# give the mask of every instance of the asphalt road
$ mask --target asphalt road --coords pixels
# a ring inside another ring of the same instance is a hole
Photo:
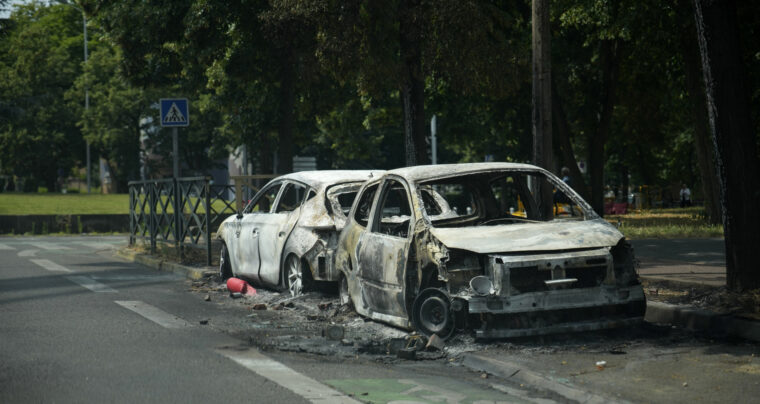
[[[175,275],[158,272],[113,257],[113,248],[125,244],[124,237],[26,237],[0,239],[0,402],[260,402],[264,403],[333,402],[551,402],[524,389],[481,377],[479,373],[437,362],[413,362],[397,365],[284,353],[264,353],[207,322],[210,317],[221,323],[245,317],[245,312],[205,302],[201,294],[190,293],[188,281]]]
[[[636,256],[640,263],[639,274],[650,279],[670,280],[715,286],[724,286],[726,282],[726,272],[725,241],[721,238],[709,238],[705,239],[645,239],[631,240]]]

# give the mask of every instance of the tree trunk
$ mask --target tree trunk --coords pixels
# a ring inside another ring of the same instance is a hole
[[[760,167],[754,130],[751,123],[746,83],[742,64],[735,2],[728,0],[694,0],[696,22],[702,65],[710,129],[712,133],[720,188],[720,199],[722,204],[727,266],[727,285],[729,289],[740,292],[760,288],[760,273],[757,269],[756,249],[760,246],[760,233],[757,228],[760,218],[760,211],[756,206],[760,193]]]
[[[572,188],[581,195],[586,201],[590,200],[590,196],[588,190],[587,185],[579,168],[573,149],[570,133],[569,125],[562,104],[562,102],[553,79],[552,82],[552,119],[554,123],[553,140],[557,140],[556,144],[560,152],[560,155],[564,165],[570,170]]]
[[[722,215],[720,203],[718,181],[713,159],[714,153],[710,138],[704,89],[701,79],[701,70],[698,45],[694,40],[694,31],[688,31],[690,35],[682,35],[682,43],[686,84],[690,99],[689,104],[694,126],[694,142],[699,168],[707,215],[711,224],[720,224],[722,220]]]
[[[601,107],[597,128],[590,135],[588,139],[590,181],[591,185],[591,205],[600,216],[604,216],[604,166],[606,162],[604,148],[609,134],[612,116],[614,108],[615,90],[618,72],[619,61],[618,41],[603,40],[600,49],[600,58],[602,65],[602,80]]]
[[[280,62],[280,91],[279,118],[280,118],[278,130],[279,136],[277,147],[277,154],[278,158],[277,167],[277,171],[280,175],[292,172],[293,166],[293,158],[294,150],[293,143],[295,92],[294,82],[295,76],[293,68],[292,53],[290,49],[287,48],[282,50]]]
[[[424,76],[422,70],[421,41],[421,6],[419,0],[400,0],[399,12],[400,48],[403,68],[400,92],[404,117],[405,155],[406,166],[430,163],[426,151],[426,122],[424,112]]]
[[[549,171],[554,171],[553,162],[552,135],[552,99],[551,76],[551,39],[549,11],[549,0],[532,0],[532,49],[533,53],[532,62],[532,121],[533,143],[533,163]],[[543,182],[544,186],[540,191],[541,210],[543,217],[551,217],[553,210],[551,185],[547,182]]]

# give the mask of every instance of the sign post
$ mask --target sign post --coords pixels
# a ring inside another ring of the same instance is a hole
[[[177,127],[185,127],[189,126],[189,115],[188,100],[184,98],[165,99],[163,97],[160,101],[160,121],[162,127],[171,127],[173,139],[173,173],[174,195],[174,221],[175,219],[174,233],[175,241],[180,261],[183,255],[181,246],[183,237],[182,226],[182,207],[180,206],[179,159]]]
[[[173,159],[173,178],[179,178],[179,169],[178,140],[177,127],[185,127],[189,126],[189,115],[188,100],[184,98],[171,99],[163,98],[160,101],[160,119],[162,127],[172,127]]]

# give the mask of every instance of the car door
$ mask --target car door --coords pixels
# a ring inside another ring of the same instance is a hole
[[[236,219],[235,226],[235,246],[228,246],[235,270],[235,275],[259,281],[260,258],[259,231],[261,224],[268,221],[280,190],[283,182],[276,182],[268,185],[258,193],[245,209],[241,218]]]
[[[259,250],[260,264],[258,276],[261,281],[271,285],[278,285],[280,280],[280,272],[283,249],[285,243],[298,220],[301,207],[310,188],[302,184],[293,182],[287,182],[280,194],[272,213],[267,216],[265,220],[259,221],[257,229],[259,236]]]
[[[373,311],[393,316],[406,317],[404,302],[404,281],[406,265],[411,243],[411,227],[414,222],[408,188],[400,179],[391,178],[384,180],[379,197],[374,205],[369,226],[361,236],[357,250],[358,277],[362,287],[362,299]]]

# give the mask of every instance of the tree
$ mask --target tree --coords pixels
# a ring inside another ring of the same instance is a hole
[[[760,243],[760,234],[757,230],[757,225],[760,221],[760,211],[755,206],[760,197],[760,165],[754,128],[751,122],[749,105],[745,84],[746,80],[742,60],[735,2],[730,0],[694,0],[695,15],[705,88],[710,128],[715,148],[715,159],[718,172],[726,248],[727,274],[727,285],[731,290],[740,291],[760,288],[760,272],[756,268],[755,250]]]
[[[477,95],[486,97],[505,93],[515,80],[511,70],[515,63],[515,48],[508,33],[516,19],[505,4],[476,1],[442,1],[399,0],[388,3],[379,1],[359,2],[327,2],[319,26],[319,56],[324,66],[341,82],[352,81],[358,83],[359,96],[380,98],[385,94],[397,92],[402,114],[399,118],[403,124],[406,165],[429,163],[426,152],[427,122],[425,107],[430,91],[436,91],[435,86],[446,86],[456,98]]]
[[[131,86],[123,77],[120,70],[122,58],[118,49],[102,44],[91,53],[83,74],[77,78],[73,87],[65,94],[72,112],[81,117],[77,124],[81,128],[86,140],[90,142],[97,154],[106,158],[118,191],[123,192],[127,191],[127,181],[139,178],[141,146],[140,147],[141,123],[143,118],[151,115],[150,105],[151,101],[141,89]],[[89,91],[90,107],[85,111],[81,102],[85,89]]]
[[[532,95],[533,112],[532,116],[533,138],[533,163],[548,170],[553,170],[552,127],[551,44],[551,34],[549,4],[548,0],[532,0],[532,20],[533,78]],[[548,183],[544,183],[538,194],[541,202],[542,216],[547,217],[552,217],[552,191]]]
[[[84,144],[80,133],[75,124],[76,118],[68,108],[64,98],[65,90],[70,87],[81,70],[81,51],[82,35],[79,15],[75,10],[60,6],[48,7],[33,3],[29,5],[17,6],[12,17],[13,23],[0,45],[0,98],[8,102],[0,117],[0,159],[3,171],[26,179],[26,190],[36,190],[37,185],[44,185],[50,190],[56,189],[56,180],[60,171],[67,172],[83,158]]]

